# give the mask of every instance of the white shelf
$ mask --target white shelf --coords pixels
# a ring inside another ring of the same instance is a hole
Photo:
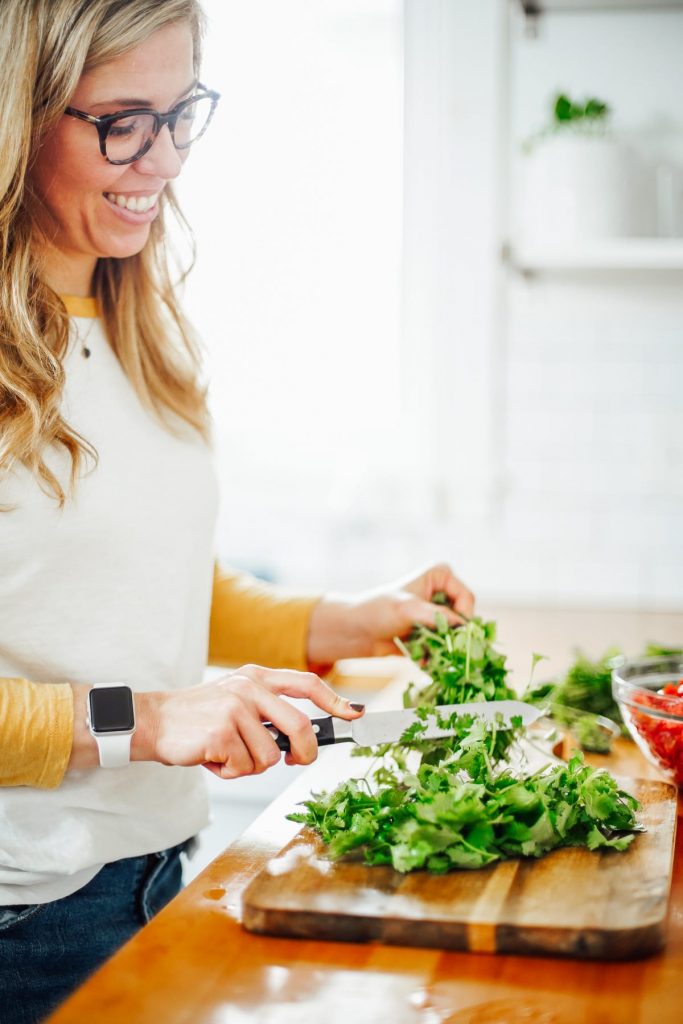
[[[596,12],[614,10],[637,10],[642,11],[675,9],[683,6],[683,0],[519,0],[524,13],[528,15],[537,15],[554,11],[559,13],[576,12]]]
[[[546,272],[599,271],[683,271],[683,238],[625,238],[602,241],[598,240],[557,246],[505,246],[504,258],[515,269],[524,274],[536,274]]]

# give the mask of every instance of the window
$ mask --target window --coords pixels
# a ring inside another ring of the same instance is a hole
[[[365,505],[390,500],[378,480],[399,458],[396,434],[400,420],[399,330],[402,187],[402,4],[396,0],[204,0],[209,26],[202,77],[223,95],[211,129],[190,157],[178,186],[181,200],[198,242],[198,260],[186,293],[186,305],[207,346],[223,508],[218,537],[218,552],[230,560],[293,581],[323,583],[329,548],[339,530],[359,529],[356,519],[377,510]]]

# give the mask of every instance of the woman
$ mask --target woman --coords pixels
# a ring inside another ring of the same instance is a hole
[[[180,888],[180,853],[208,820],[201,764],[225,779],[263,771],[281,756],[263,721],[270,720],[291,738],[290,763],[311,763],[318,749],[309,719],[281,696],[307,697],[327,712],[347,718],[361,714],[310,671],[345,656],[390,653],[394,635],[407,633],[414,621],[433,622],[433,591],[446,589],[457,612],[470,614],[474,598],[445,565],[356,599],[292,596],[214,566],[212,553],[216,503],[206,406],[196,349],[173,290],[163,220],[177,210],[171,187],[192,145],[207,128],[218,96],[199,82],[201,12],[192,0],[1,0],[2,94],[0,341],[0,683],[6,696],[6,717],[0,729],[0,1019],[6,1024],[40,1020]],[[201,683],[208,649],[210,662],[244,666],[216,682]],[[131,706],[108,721],[104,699],[129,700]]]

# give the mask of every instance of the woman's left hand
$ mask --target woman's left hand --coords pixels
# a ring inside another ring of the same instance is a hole
[[[340,658],[385,655],[398,653],[392,638],[405,636],[416,623],[434,626],[436,613],[444,614],[452,625],[463,621],[458,612],[468,618],[473,614],[474,595],[446,564],[439,564],[419,573],[349,599],[331,596],[325,597],[314,607],[311,618],[308,647],[308,662],[318,666],[327,665]],[[444,592],[453,608],[433,604],[431,599],[436,592]]]

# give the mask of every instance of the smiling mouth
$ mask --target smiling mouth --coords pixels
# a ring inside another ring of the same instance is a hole
[[[110,192],[103,194],[106,200],[113,205],[133,213],[145,213],[152,209],[155,205],[160,194],[159,192],[148,195],[127,195]]]

